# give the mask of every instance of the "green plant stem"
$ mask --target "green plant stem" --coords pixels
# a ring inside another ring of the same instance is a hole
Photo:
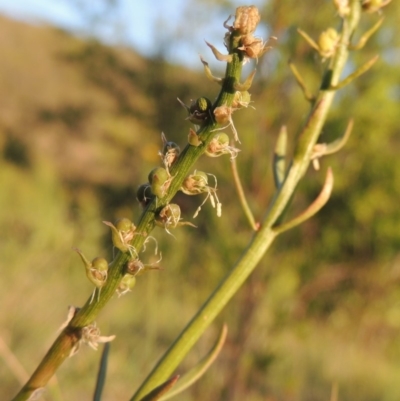
[[[213,320],[241,286],[254,269],[276,237],[273,227],[290,201],[298,183],[306,171],[309,165],[313,148],[324,124],[335,94],[330,88],[338,83],[348,57],[348,43],[359,21],[361,9],[359,0],[352,0],[350,14],[343,22],[341,38],[335,55],[331,60],[322,82],[321,88],[304,127],[300,133],[291,166],[283,184],[274,197],[269,208],[259,231],[255,233],[250,243],[237,263],[219,285],[164,355],[130,401],[137,401],[169,377]]]

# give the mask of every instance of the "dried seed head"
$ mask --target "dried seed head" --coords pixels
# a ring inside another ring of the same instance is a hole
[[[91,324],[82,328],[81,339],[74,350],[70,352],[73,354],[77,352],[79,348],[80,343],[85,343],[93,349],[97,351],[99,343],[104,343],[112,341],[116,337],[115,335],[109,336],[101,336],[100,330],[97,326],[95,322]]]
[[[150,184],[146,183],[139,186],[137,190],[136,195],[137,199],[142,206],[142,207],[146,207],[155,197],[156,196],[152,193]]]
[[[260,15],[257,7],[253,6],[241,6],[236,9],[235,20],[233,26],[234,30],[238,32],[238,33],[242,35],[246,35],[250,34],[254,32],[257,26],[260,21]]]
[[[244,51],[245,55],[249,58],[257,59],[262,56],[265,52],[267,50],[265,45],[266,45],[261,38],[256,38],[251,35],[249,35],[242,37],[241,44],[240,48],[239,49]]]

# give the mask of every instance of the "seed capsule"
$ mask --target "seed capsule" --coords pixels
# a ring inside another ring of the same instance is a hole
[[[108,271],[108,262],[104,258],[100,257],[95,257],[90,263],[88,260],[79,249],[75,249],[79,255],[85,267],[86,275],[90,282],[96,286],[95,290],[94,290],[91,298],[90,303],[92,302],[97,288],[98,290],[98,297],[100,296],[100,292],[105,283],[106,283]]]
[[[151,190],[153,194],[160,198],[164,197],[168,189],[171,182],[171,177],[167,171],[167,170],[161,167],[157,167],[152,170],[149,174],[148,179],[151,186]]]
[[[202,193],[207,192],[208,178],[207,174],[201,171],[197,171],[185,178],[182,184],[181,191],[188,195],[196,195]]]
[[[137,190],[136,195],[137,199],[142,206],[145,207],[155,198],[155,195],[152,193],[150,184],[146,183],[139,186]]]
[[[134,224],[127,218],[122,218],[116,221],[115,227],[111,222],[103,221],[103,223],[110,227],[112,232],[112,240],[114,247],[118,249],[123,252],[129,252],[133,256],[137,254],[135,249],[130,243],[136,233],[135,232],[136,228]]]
[[[327,58],[331,57],[334,53],[340,38],[338,32],[333,28],[328,28],[327,30],[323,31],[320,35],[318,40],[318,44],[319,52],[322,57]]]
[[[212,113],[211,112],[212,108],[212,104],[210,100],[204,97],[199,98],[188,107],[179,99],[178,100],[187,110],[189,114],[188,119],[193,123],[197,125],[201,125],[205,123],[208,119],[212,117]]]
[[[130,274],[126,274],[122,279],[116,291],[119,297],[131,291],[134,286],[135,286],[136,282],[136,277]]]
[[[215,135],[208,145],[205,151],[205,154],[210,157],[217,157],[221,156],[225,154],[230,154],[230,158],[232,159],[236,158],[240,150],[234,147],[229,145],[229,136],[225,133],[220,133]]]
[[[163,208],[160,212],[157,219],[166,229],[169,228],[176,228],[181,218],[181,210],[178,204],[169,204]]]

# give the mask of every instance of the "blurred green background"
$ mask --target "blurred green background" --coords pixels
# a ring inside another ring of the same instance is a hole
[[[189,46],[188,57],[197,60],[200,52],[216,73],[223,71],[203,42],[217,14],[225,16],[217,23],[221,39],[213,44],[222,50],[223,20],[236,8],[229,2],[189,1],[178,31],[169,19],[159,15],[157,36],[162,39],[150,58],[123,46],[107,46],[94,38],[79,38],[60,28],[28,25],[0,15],[0,306],[0,337],[30,375],[56,336],[57,329],[66,318],[68,305],[81,306],[93,291],[74,248],[79,247],[89,259],[99,255],[111,259],[110,230],[101,222],[129,216],[136,222],[142,212],[135,198],[136,188],[147,180],[148,171],[160,164],[161,132],[184,147],[190,125],[176,97],[188,102],[202,95],[214,99],[219,89],[201,71],[178,65],[169,55],[176,45]],[[399,154],[400,44],[398,32],[399,2],[393,2],[384,10],[385,22],[363,50],[352,53],[347,74],[377,54],[381,56],[374,68],[338,94],[320,141],[329,142],[342,135],[350,117],[355,119],[354,132],[342,152],[322,159],[321,171],[309,171],[299,188],[289,214],[294,216],[313,200],[321,187],[327,165],[333,168],[336,182],[331,200],[317,216],[278,239],[255,272],[179,368],[178,374],[187,371],[210,347],[223,321],[229,324],[228,340],[216,362],[201,380],[181,396],[180,400],[316,401],[329,399],[333,384],[338,386],[340,401],[400,400],[400,169]],[[200,160],[198,168],[218,176],[218,195],[224,208],[220,219],[208,203],[194,222],[199,228],[184,227],[173,232],[175,238],[158,227],[154,232],[163,256],[161,271],[152,271],[140,277],[132,293],[112,300],[97,321],[104,335],[117,334],[111,346],[108,377],[103,400],[128,399],[176,336],[243,251],[252,234],[235,197],[228,157]],[[272,0],[263,2],[261,32],[279,37],[274,48],[258,62],[256,79],[252,89],[252,107],[233,115],[242,144],[237,161],[247,196],[257,218],[261,219],[274,191],[270,161],[280,127],[286,124],[292,145],[309,109],[286,63],[292,59],[314,92],[318,87],[324,65],[295,30],[300,27],[316,39],[321,31],[340,22],[331,1],[304,2]],[[100,353],[83,346],[78,354],[64,364],[57,374],[64,400],[91,399]],[[0,385],[6,400],[21,387],[11,368],[0,359]],[[185,221],[190,219],[203,197],[189,197],[177,195]],[[380,15],[365,14],[359,33],[375,24]],[[149,264],[157,260],[150,249],[140,258]],[[191,6],[203,14],[188,13]],[[56,399],[50,390],[45,399]],[[245,66],[246,74],[255,66]]]

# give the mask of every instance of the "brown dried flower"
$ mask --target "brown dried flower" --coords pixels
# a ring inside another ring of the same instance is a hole
[[[235,20],[233,26],[234,30],[241,34],[241,35],[245,35],[252,34],[255,30],[257,26],[260,21],[260,15],[257,7],[253,6],[241,6],[236,9]]]

